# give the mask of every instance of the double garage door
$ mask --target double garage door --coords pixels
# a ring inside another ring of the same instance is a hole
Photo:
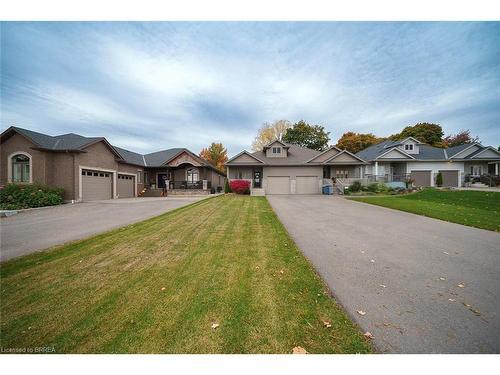
[[[267,178],[267,189],[266,193],[271,195],[280,194],[284,195],[287,194],[291,194],[291,176],[271,176]],[[319,189],[318,178],[315,176],[297,176],[295,183],[295,194],[318,194],[320,193]]]
[[[416,186],[425,186],[423,187],[431,186],[431,182],[433,177],[432,171],[429,170],[425,171],[412,171],[411,176]],[[441,186],[448,187],[459,187],[459,176],[460,170],[443,170],[438,172],[442,173],[441,174],[443,179],[443,185]]]
[[[83,201],[113,199],[113,173],[94,170],[82,170],[82,197]],[[118,174],[117,183],[117,193],[120,198],[134,197],[135,189],[135,176]]]

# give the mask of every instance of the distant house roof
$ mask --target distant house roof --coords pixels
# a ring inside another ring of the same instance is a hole
[[[430,161],[430,160],[443,161],[448,160],[453,156],[472,146],[474,144],[466,144],[449,148],[447,149],[436,147],[420,143],[419,146],[419,154],[410,154],[415,160]],[[385,153],[401,144],[400,141],[395,142],[391,140],[385,140],[356,153],[357,156],[367,161],[373,161]],[[465,160],[470,159],[475,155],[483,151],[488,148],[492,148],[489,146],[483,146],[476,143],[479,148],[478,150],[460,159],[464,159]]]
[[[135,165],[146,167],[160,167],[179,154],[183,151],[187,152],[203,165],[218,171],[215,166],[185,148],[173,148],[147,154],[141,154],[112,145],[103,137],[87,137],[72,133],[54,136],[52,136],[22,128],[12,126],[5,130],[1,135],[2,142],[16,132],[22,135],[31,141],[37,147],[44,150],[57,152],[60,151],[85,152],[85,148],[97,142],[102,141],[106,143],[111,150],[117,157],[119,161]]]

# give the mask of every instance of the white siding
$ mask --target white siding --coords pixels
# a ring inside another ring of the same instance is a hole
[[[434,180],[435,176],[439,171],[444,170],[459,170],[461,175],[464,173],[464,162],[407,162],[407,174],[414,170],[432,170],[432,186],[434,186]]]

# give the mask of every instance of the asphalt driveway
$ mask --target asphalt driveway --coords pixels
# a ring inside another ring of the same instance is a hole
[[[375,346],[380,352],[401,353],[500,353],[500,234],[363,203],[350,201],[341,197],[321,196],[268,196],[269,201],[295,242],[314,265],[337,299],[362,329],[373,333]]]
[[[205,198],[207,197],[172,197],[162,198],[136,198],[120,199],[73,204],[68,204],[52,207],[26,211],[13,216],[0,219],[0,262],[10,259],[71,241],[81,239],[109,230],[153,217],[173,209],[181,207]]]

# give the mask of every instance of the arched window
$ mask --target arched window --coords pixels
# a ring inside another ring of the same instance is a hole
[[[187,182],[190,183],[197,183],[199,180],[199,173],[197,169],[196,168],[192,168],[187,170]]]
[[[30,165],[31,161],[30,157],[24,154],[17,154],[11,157],[11,181],[15,183],[21,182],[26,183],[31,182],[31,178],[30,174],[31,170]]]

